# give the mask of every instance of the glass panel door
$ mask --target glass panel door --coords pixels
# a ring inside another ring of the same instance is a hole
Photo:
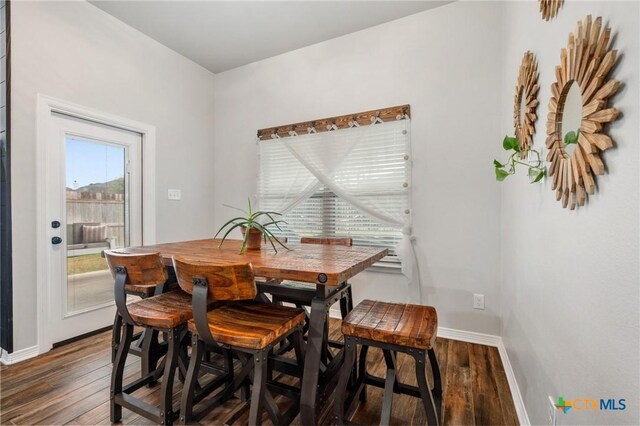
[[[45,203],[48,229],[46,278],[47,322],[42,347],[46,349],[52,344],[100,329],[113,323],[115,312],[113,279],[102,254],[103,250],[142,245],[142,136],[138,133],[97,123],[79,118],[53,112],[49,123],[46,150],[46,190]]]
[[[128,147],[71,135],[66,135],[65,142],[66,186],[65,191],[67,262],[66,303],[65,316],[113,303],[113,280],[106,261],[102,255],[103,250],[125,247],[129,245],[129,221],[128,190],[129,180],[127,172],[128,156]]]

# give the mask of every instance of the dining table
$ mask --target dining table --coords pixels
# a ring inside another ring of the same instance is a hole
[[[336,385],[345,352],[339,343],[328,341],[328,326],[329,310],[333,304],[339,302],[343,318],[353,307],[350,279],[382,259],[388,254],[388,249],[377,247],[301,244],[287,243],[288,250],[279,246],[277,252],[270,246],[263,244],[260,250],[248,250],[244,253],[239,253],[243,241],[237,240],[202,239],[198,240],[166,243],[125,248],[117,251],[128,253],[141,253],[158,252],[169,269],[173,267],[172,258],[177,257],[192,260],[235,263],[242,262],[251,262],[255,276],[260,278],[257,282],[258,298],[266,302],[272,301],[265,295],[297,301],[299,305],[310,307],[304,364],[300,390],[300,422],[306,425],[317,424],[331,393]],[[274,368],[293,375],[295,368],[287,368],[292,361],[283,357],[274,361]],[[291,285],[291,281],[309,284],[305,285]],[[337,353],[330,352],[330,347],[339,349]]]

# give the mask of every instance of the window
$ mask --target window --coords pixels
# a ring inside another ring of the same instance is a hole
[[[353,238],[354,245],[388,248],[390,255],[383,261],[383,265],[392,266],[399,264],[394,248],[402,238],[402,224],[410,220],[410,152],[409,119],[354,128],[259,141],[260,169],[258,183],[258,194],[260,209],[281,212],[287,224],[274,234],[288,237],[290,241],[298,241],[301,236],[343,237],[348,236]],[[395,223],[380,220],[380,216],[395,218]]]

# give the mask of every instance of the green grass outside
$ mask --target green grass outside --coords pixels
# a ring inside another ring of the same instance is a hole
[[[68,266],[68,275],[73,275],[109,269],[105,258],[102,258],[100,253],[95,254],[88,254],[86,255],[67,257]]]

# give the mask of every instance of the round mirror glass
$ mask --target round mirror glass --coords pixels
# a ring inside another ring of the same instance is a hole
[[[564,98],[564,104],[562,110],[561,128],[560,126],[564,149],[570,157],[577,143],[578,133],[580,129],[582,118],[582,99],[580,87],[577,82],[573,81],[570,86]]]
[[[520,92],[519,93],[520,104],[519,109],[520,112],[519,117],[519,124],[521,129],[524,130],[525,128],[526,106],[526,95],[524,92],[524,88],[521,88]]]

